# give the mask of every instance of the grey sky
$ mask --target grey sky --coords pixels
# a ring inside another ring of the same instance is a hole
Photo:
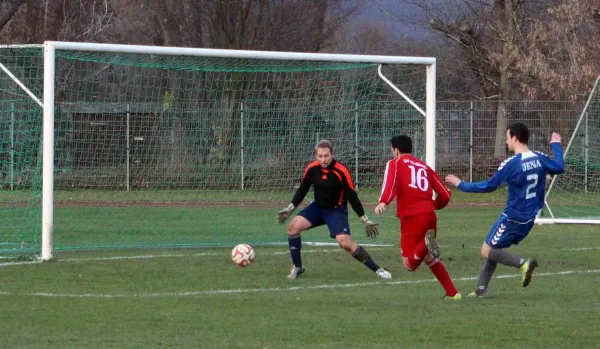
[[[377,22],[382,24],[386,27],[390,29],[392,33],[396,33],[401,36],[406,36],[414,38],[426,38],[432,34],[425,29],[393,18],[398,14],[402,14],[402,16],[412,16],[417,17],[421,14],[419,9],[409,4],[395,0],[375,0],[368,3],[357,19],[357,25],[366,22]],[[387,14],[382,11],[382,7],[385,11],[389,11]]]

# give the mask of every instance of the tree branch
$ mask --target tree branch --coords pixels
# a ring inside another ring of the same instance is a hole
[[[0,31],[3,31],[2,30],[5,26],[12,18],[21,6],[22,2],[21,0],[14,0],[6,13],[0,17]]]

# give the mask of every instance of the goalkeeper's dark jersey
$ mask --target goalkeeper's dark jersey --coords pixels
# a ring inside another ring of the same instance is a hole
[[[348,201],[358,216],[363,216],[365,212],[356,192],[352,178],[348,169],[341,163],[334,159],[327,168],[323,168],[318,161],[314,161],[307,166],[302,177],[301,183],[294,196],[292,204],[297,207],[305,197],[311,186],[314,186],[314,201],[317,205],[331,208],[346,207]]]

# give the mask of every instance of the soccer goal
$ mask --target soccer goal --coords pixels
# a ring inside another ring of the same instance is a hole
[[[600,92],[599,87],[600,75],[596,81],[583,110],[577,121],[576,125],[565,150],[565,174],[554,176],[547,191],[545,207],[540,216],[535,221],[540,224],[567,223],[600,224]]]
[[[414,136],[416,154],[435,166],[435,58],[247,51],[60,42],[47,42],[42,45],[0,46],[0,132],[1,137],[0,208],[0,252],[5,255],[40,255],[43,260],[51,259],[55,251],[67,250],[213,246],[231,246],[238,243],[265,244],[281,242],[286,230],[274,223],[277,210],[289,203],[306,165],[312,159],[315,142],[323,138],[333,141],[337,159],[350,167],[362,198],[366,203],[375,202],[389,151],[389,138],[402,132]]]

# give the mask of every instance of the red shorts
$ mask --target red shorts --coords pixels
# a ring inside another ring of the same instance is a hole
[[[437,218],[435,212],[426,213],[412,216],[406,216],[401,219],[401,227],[400,244],[402,257],[406,257],[410,256],[419,244],[424,240],[426,233],[430,228],[437,232]]]

